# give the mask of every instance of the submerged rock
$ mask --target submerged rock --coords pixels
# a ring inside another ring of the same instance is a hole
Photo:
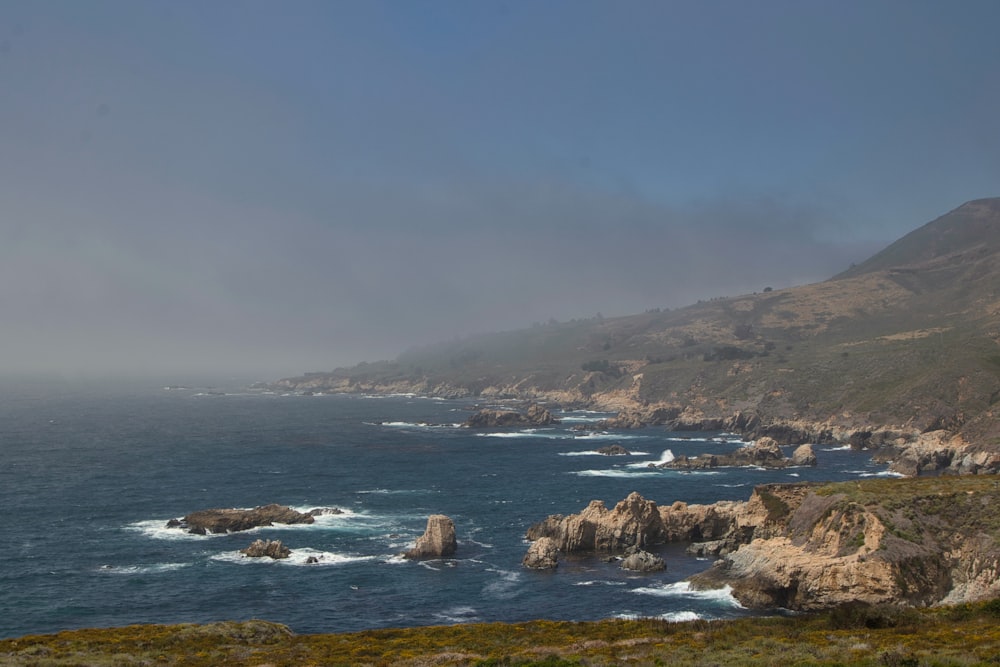
[[[647,551],[641,550],[636,550],[622,560],[621,569],[640,572],[649,572],[662,571],[666,569],[666,564],[662,558]]]
[[[457,543],[455,529],[452,519],[445,515],[436,514],[429,516],[424,534],[418,538],[414,547],[403,554],[405,558],[416,559],[449,557],[457,551]]]

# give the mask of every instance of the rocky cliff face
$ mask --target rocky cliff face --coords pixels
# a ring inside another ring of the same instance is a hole
[[[403,555],[407,558],[413,559],[436,558],[445,558],[454,554],[457,549],[457,544],[455,528],[452,519],[445,515],[436,514],[429,516],[424,534],[417,539],[415,546]]]
[[[701,506],[678,503],[662,508],[634,493],[610,511],[596,500],[578,515],[549,517],[527,531],[529,539],[548,538],[564,553],[617,552],[669,541],[695,542],[698,553],[723,555],[709,570],[692,578],[694,585],[709,588],[731,586],[734,594],[745,606],[802,610],[822,609],[849,602],[924,605],[973,601],[1000,595],[1000,522],[992,509],[1000,499],[1000,490],[986,477],[908,480],[871,480],[834,484],[765,485],[756,488],[748,501]]]

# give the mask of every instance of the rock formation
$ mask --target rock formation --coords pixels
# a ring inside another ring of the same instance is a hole
[[[525,413],[509,410],[482,409],[471,416],[464,422],[463,426],[469,428],[482,428],[528,426],[546,426],[559,422],[552,416],[550,411],[537,404],[530,404]]]
[[[451,557],[457,550],[456,534],[453,520],[444,515],[436,514],[429,516],[424,534],[418,538],[414,547],[405,553],[404,557],[412,559],[437,558]]]
[[[662,558],[647,551],[641,550],[636,550],[624,558],[621,564],[621,569],[640,572],[651,572],[662,571],[666,569],[666,564]]]
[[[558,565],[558,547],[556,543],[552,538],[546,537],[542,537],[531,544],[522,561],[522,566],[533,569],[555,569]]]
[[[757,486],[747,502],[722,502],[707,506],[678,504],[662,508],[634,493],[609,511],[597,500],[577,515],[551,516],[528,530],[529,539],[550,538],[563,553],[628,553],[644,546],[671,541],[695,542],[688,551],[705,555],[722,555],[710,569],[690,579],[693,585],[704,588],[731,586],[734,596],[747,607],[810,610],[827,608],[850,602],[923,605],[974,601],[1000,596],[1000,525],[995,521],[993,509],[1000,501],[1000,490],[988,477],[970,476],[905,480],[884,479],[828,484],[777,484]]]
[[[731,531],[734,525],[736,508],[743,503],[721,502],[710,505],[690,505],[675,503],[669,507],[658,507],[656,503],[634,492],[611,510],[607,509],[602,501],[594,500],[581,513],[569,516],[553,515],[527,529],[527,538],[533,541],[545,537],[551,538],[562,553],[623,553],[631,547],[642,547],[674,541],[695,541],[709,539],[720,539]]]
[[[193,534],[209,534],[235,532],[276,524],[312,524],[315,520],[312,513],[302,513],[283,505],[271,504],[250,509],[212,509],[193,512],[180,519],[172,519],[167,523],[167,527],[184,529]]]
[[[596,450],[599,454],[610,456],[626,456],[631,455],[631,452],[619,444],[618,443],[603,447]]]
[[[757,466],[768,468],[781,468],[789,466],[816,466],[816,456],[810,445],[802,445],[797,448],[791,458],[786,457],[775,439],[764,436],[751,445],[740,448],[728,455],[714,454],[702,454],[695,457],[679,456],[666,463],[649,465],[664,468],[692,470],[722,467]]]
[[[269,557],[273,559],[284,559],[289,557],[291,553],[290,549],[282,544],[281,540],[269,540],[257,539],[247,547],[239,551],[247,557],[257,558],[262,557]]]

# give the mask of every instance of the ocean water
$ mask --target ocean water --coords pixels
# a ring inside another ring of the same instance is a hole
[[[579,512],[594,498],[611,507],[633,490],[662,504],[748,498],[755,484],[884,475],[865,453],[818,447],[819,467],[773,471],[745,468],[688,473],[647,468],[673,455],[731,451],[742,444],[730,434],[674,434],[661,428],[581,434],[570,427],[607,416],[589,412],[562,412],[563,424],[549,428],[472,431],[457,426],[470,414],[473,402],[433,400],[410,396],[296,396],[226,389],[166,388],[156,382],[110,385],[21,383],[0,387],[0,527],[4,554],[0,577],[0,637],[84,627],[260,618],[285,623],[299,633],[340,632],[374,628],[544,618],[574,620],[651,616],[670,619],[725,618],[749,614],[726,591],[694,592],[681,580],[711,565],[674,545],[662,549],[668,571],[640,576],[593,557],[564,558],[556,572],[523,570],[526,528],[550,514]],[[338,507],[344,514],[321,516],[313,525],[264,528],[229,535],[196,536],[165,527],[167,520],[204,508],[255,506],[277,502],[303,510]],[[454,559],[415,562],[398,557],[423,532],[428,514],[445,513],[455,520],[459,545]],[[285,561],[242,558],[238,551],[257,538],[280,539],[294,551]],[[634,453],[628,457],[602,457],[593,450],[616,441]]]

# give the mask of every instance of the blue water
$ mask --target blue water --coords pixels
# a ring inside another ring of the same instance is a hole
[[[261,618],[284,623],[303,633],[478,621],[518,621],[538,618],[584,620],[641,615],[675,619],[732,617],[749,613],[723,592],[693,593],[678,581],[711,563],[687,556],[680,545],[663,549],[669,570],[651,575],[628,574],[596,558],[566,558],[554,573],[521,569],[525,529],[550,514],[579,512],[593,498],[612,506],[633,490],[662,504],[748,498],[755,483],[854,478],[885,473],[863,453],[817,448],[820,467],[782,470],[736,469],[691,473],[646,468],[670,450],[673,454],[724,453],[740,445],[734,438],[715,433],[707,440],[656,428],[581,436],[569,427],[603,416],[591,413],[565,413],[566,423],[548,429],[475,432],[456,426],[468,416],[472,403],[407,397],[297,396],[255,393],[229,388],[221,394],[196,388],[166,390],[158,383],[109,386],[22,383],[0,388],[0,528],[4,555],[0,572],[0,637],[83,627]],[[303,510],[335,506],[346,513],[322,517],[310,526],[268,528],[222,536],[196,536],[164,528],[167,520],[202,508],[254,506],[277,502]],[[396,555],[413,545],[432,513],[445,513],[455,520],[460,549],[453,560],[407,562]],[[258,537],[280,539],[295,552],[289,561],[240,558],[238,551]],[[636,453],[630,457],[604,457],[591,452],[615,441]],[[320,557],[320,564],[305,565],[308,555]]]

